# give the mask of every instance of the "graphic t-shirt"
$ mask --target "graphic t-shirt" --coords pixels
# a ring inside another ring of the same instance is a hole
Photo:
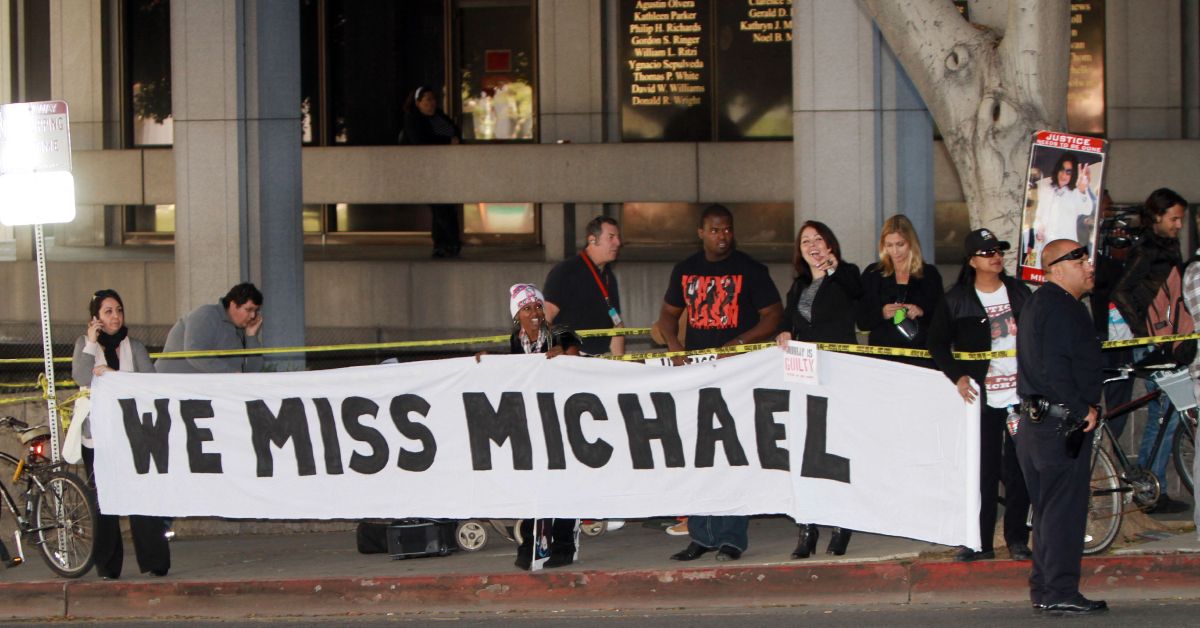
[[[687,326],[685,348],[691,350],[718,347],[758,324],[759,310],[782,300],[765,266],[742,252],[735,250],[725,260],[709,262],[702,251],[675,265],[664,300],[667,304],[685,309]]]
[[[992,293],[976,292],[986,312],[990,327],[991,351],[997,351],[1016,349],[1017,329],[1016,320],[1012,311],[1006,287],[1001,285],[1000,289]],[[984,383],[987,395],[987,405],[994,408],[1002,408],[1019,403],[1017,388],[1017,361],[1015,357],[991,359]]]

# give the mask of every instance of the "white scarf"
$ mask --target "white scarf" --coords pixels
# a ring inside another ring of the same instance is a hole
[[[118,346],[117,351],[121,371],[135,371],[135,367],[130,340],[127,336]],[[94,356],[94,367],[107,366],[107,361],[105,357],[103,348],[99,343],[88,340],[82,353]],[[90,395],[76,401],[76,412],[75,419],[84,420],[90,418]],[[87,447],[93,447],[90,426],[86,422],[80,425],[83,429],[82,438],[82,444]],[[87,412],[81,412],[80,403],[86,406]],[[81,387],[81,389],[90,391],[90,387]]]

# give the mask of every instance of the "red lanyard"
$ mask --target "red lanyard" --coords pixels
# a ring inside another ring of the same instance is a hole
[[[604,284],[601,280],[594,264],[586,254],[585,252],[581,251],[580,255],[584,260],[602,294],[603,297],[607,305],[611,306],[608,292]]]

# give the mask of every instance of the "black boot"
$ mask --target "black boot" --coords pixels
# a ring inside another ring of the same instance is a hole
[[[520,569],[528,571],[531,567],[533,548],[532,542],[523,542],[518,548],[514,565]]]
[[[827,551],[828,554],[832,554],[838,556],[844,555],[852,534],[852,530],[841,528],[835,528],[832,535]]]
[[[530,570],[535,539],[533,520],[527,520],[519,521],[518,528],[515,532],[519,533],[521,537],[521,541],[518,547],[514,565],[520,569],[525,570]]]
[[[555,568],[573,564],[576,549],[573,543],[569,544],[556,544],[551,547],[550,556],[544,564],[545,568]]]
[[[814,524],[807,524],[799,527],[799,537],[798,544],[791,555],[792,559],[802,559],[807,558],[815,551],[819,538],[819,528]]]

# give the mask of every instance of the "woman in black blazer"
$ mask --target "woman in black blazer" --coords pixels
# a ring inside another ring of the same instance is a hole
[[[788,293],[784,321],[784,329],[777,335],[777,342],[783,346],[790,340],[814,342],[856,344],[855,321],[856,302],[862,297],[862,286],[858,267],[851,263],[842,261],[839,242],[827,225],[817,221],[806,221],[798,232],[793,260],[793,265],[796,276]],[[792,555],[793,559],[807,558],[815,549],[819,536],[818,527],[814,524],[801,525],[798,544]],[[845,554],[852,530],[835,528],[827,552],[837,555]]]
[[[857,323],[859,328],[869,332],[868,343],[872,346],[894,347],[909,349],[926,349],[928,329],[934,312],[943,294],[942,278],[936,267],[923,261],[920,243],[911,221],[905,215],[897,214],[884,221],[879,242],[879,262],[872,264],[865,269],[862,276],[863,296],[858,305]],[[895,356],[886,359],[934,369],[934,364],[930,359]]]
[[[845,343],[853,344],[857,342],[855,330],[855,304],[862,296],[862,287],[859,269],[856,265],[841,260],[840,246],[835,235],[825,224],[817,221],[806,221],[798,232],[793,261],[795,278],[788,293],[782,333],[776,339],[781,343],[791,340],[810,342]]]

